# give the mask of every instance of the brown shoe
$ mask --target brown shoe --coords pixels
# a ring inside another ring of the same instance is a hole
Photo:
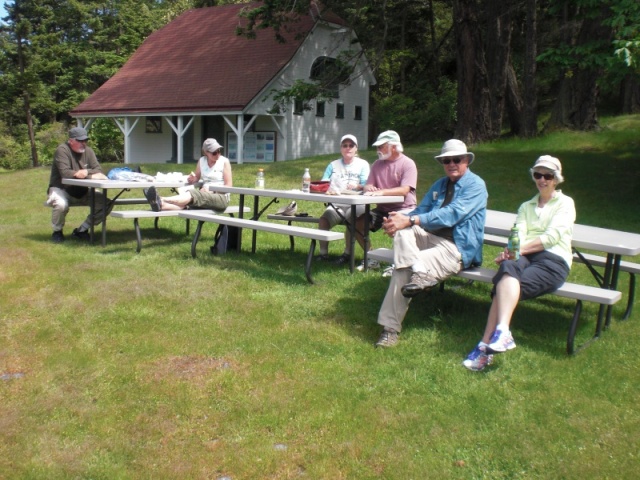
[[[419,293],[423,291],[428,291],[432,289],[438,282],[431,279],[431,278],[428,274],[421,272],[413,272],[411,276],[410,282],[402,287],[401,290],[402,295],[407,298],[411,298],[415,296]]]
[[[377,347],[392,347],[396,345],[399,340],[399,333],[393,330],[389,330],[385,328],[380,335],[375,345]]]

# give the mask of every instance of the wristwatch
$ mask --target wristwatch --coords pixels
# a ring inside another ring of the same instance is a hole
[[[413,216],[413,215],[409,217],[410,222],[410,226],[414,226],[415,224],[416,216]]]

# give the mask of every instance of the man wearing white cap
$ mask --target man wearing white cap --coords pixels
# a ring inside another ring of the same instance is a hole
[[[200,188],[191,188],[177,195],[169,197],[161,197],[153,186],[143,191],[153,211],[170,210],[182,210],[188,206],[199,209],[211,209],[222,213],[227,207],[230,199],[229,194],[212,192],[209,187],[219,185],[232,186],[232,175],[230,161],[221,154],[222,146],[213,138],[208,138],[203,142],[202,150],[204,154],[198,161],[195,173],[191,173],[188,178],[188,183],[192,185],[202,180],[203,184]]]
[[[329,193],[339,194],[360,192],[366,183],[370,172],[370,167],[367,161],[358,157],[358,145],[357,138],[351,134],[347,134],[342,137],[340,142],[341,158],[333,161],[328,165],[321,180],[330,182]],[[366,209],[364,205],[351,206],[347,205],[333,205],[328,207],[320,217],[319,228],[323,230],[329,230],[335,226],[345,224],[351,217],[351,209],[356,208],[356,216],[362,215]],[[348,227],[345,232],[345,248],[342,255],[336,260],[336,264],[346,264],[350,259],[350,249],[351,243]],[[317,260],[326,261],[330,259],[328,252],[328,242],[320,241],[320,250]]]
[[[62,179],[106,179],[94,152],[87,144],[89,138],[86,130],[81,127],[74,127],[69,130],[68,141],[58,146],[55,152],[49,182],[47,205],[52,207],[52,241],[59,244],[65,240],[63,229],[68,211],[70,206],[89,205],[89,189],[85,187],[62,185]],[[102,205],[104,205],[104,193],[95,191],[96,198],[95,203],[96,207],[93,217],[89,214],[81,225],[73,230],[72,237],[81,240],[89,240],[90,236],[88,231],[92,224],[97,226],[102,220]],[[112,206],[108,204],[109,212]]]
[[[437,180],[425,195],[419,206],[407,214],[392,211],[384,222],[383,229],[394,241],[394,271],[378,317],[378,323],[384,328],[375,346],[390,347],[396,345],[411,298],[423,291],[428,291],[440,282],[466,268],[480,265],[482,261],[482,250],[488,193],[484,181],[469,170],[469,166],[474,160],[474,154],[467,151],[466,145],[460,140],[452,139],[444,143],[441,154],[434,158],[443,165],[445,176]]]
[[[370,216],[366,220],[362,214],[357,220],[355,232],[364,232],[365,220],[370,223],[369,231],[374,232],[381,228],[384,220],[392,212],[408,212],[415,208],[416,204],[417,168],[414,161],[403,153],[403,146],[398,133],[392,130],[388,130],[379,134],[377,140],[372,144],[377,150],[378,160],[372,165],[370,174],[364,189],[364,195],[373,196],[403,196],[405,201],[397,203],[380,204],[370,211]],[[368,263],[368,268],[379,268],[378,262],[370,259]],[[361,234],[357,234],[357,240],[364,250],[365,246],[364,239]],[[364,270],[364,263],[358,267],[358,270]]]

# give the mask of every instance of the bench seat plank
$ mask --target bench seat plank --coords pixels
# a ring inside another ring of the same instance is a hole
[[[196,211],[181,211],[179,216],[183,218],[195,220],[199,221],[192,243],[192,257],[196,257],[196,247],[202,227],[205,222],[209,222],[259,231],[282,234],[304,238],[311,240],[311,242],[305,265],[305,274],[309,283],[314,283],[311,274],[311,269],[316,243],[316,241],[332,241],[344,239],[344,232],[328,231],[304,227],[299,227],[247,219],[221,216],[204,213]]]
[[[155,212],[156,211],[150,210],[122,210],[112,211],[109,215],[115,218],[129,219],[133,219],[137,242],[136,252],[139,253],[142,247],[142,240],[139,222],[140,218],[155,218],[154,228],[158,229],[158,219],[165,217],[179,217],[179,213],[183,210],[171,210]],[[240,212],[240,206],[228,206],[223,213],[230,215],[236,214]],[[189,219],[186,220],[186,233],[188,236],[190,229]],[[198,210],[201,212],[207,213],[212,215],[216,213],[212,210]],[[251,211],[249,207],[244,207],[243,212],[247,213]],[[145,203],[148,203],[145,198]]]
[[[582,307],[582,301],[589,301],[605,305],[613,305],[621,299],[621,292],[602,288],[565,282],[562,286],[551,294],[557,296],[576,300],[576,305],[567,340],[567,353],[571,354],[575,353],[574,340]],[[474,267],[460,271],[457,276],[470,280],[486,283],[490,283],[497,270],[479,267]],[[369,257],[376,260],[391,263],[393,262],[393,250],[386,248],[379,248],[369,252]],[[598,338],[600,330],[600,326],[596,326],[596,334],[593,338]]]

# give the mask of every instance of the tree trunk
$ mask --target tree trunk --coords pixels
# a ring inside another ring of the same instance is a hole
[[[25,57],[23,49],[23,39],[19,32],[16,36],[18,64],[20,75],[20,82],[23,93],[23,101],[27,126],[31,149],[32,165],[34,167],[39,167],[39,161],[35,140],[35,136],[31,111],[30,106],[30,97],[28,91],[28,85],[25,84]]]
[[[621,112],[624,114],[629,114],[640,113],[640,83],[636,75],[630,74],[626,75],[621,84],[620,93]]]
[[[518,134],[524,137],[530,138],[537,135],[537,95],[535,78],[537,69],[536,65],[537,49],[537,0],[527,0],[525,33],[526,39],[525,50],[523,83],[524,87],[524,106],[522,114],[522,128]]]
[[[576,61],[576,68],[566,71],[561,83],[560,90],[549,120],[545,127],[545,130],[551,129],[564,128],[586,131],[599,129],[597,114],[598,86],[597,81],[603,72],[601,67],[596,66],[580,68]],[[576,43],[577,48],[582,46],[594,39],[610,40],[612,33],[611,27],[603,24],[602,19],[607,17],[603,6],[599,18],[589,18],[583,21]]]
[[[478,20],[479,6],[474,0],[454,0],[454,26],[456,40],[458,93],[457,94],[457,122],[455,137],[469,144],[478,142],[491,138],[490,97],[486,64]]]
[[[523,102],[518,83],[517,77],[514,69],[511,65],[508,70],[506,90],[506,110],[508,114],[510,126],[510,134],[518,136],[523,135],[524,130],[525,128],[523,124],[524,110]]]
[[[491,53],[486,57],[490,94],[490,134],[492,138],[498,138],[502,134],[503,116],[505,108],[506,92],[508,72],[511,60],[511,40],[513,25],[510,1],[502,2],[485,2],[485,14],[487,29],[485,51]]]

